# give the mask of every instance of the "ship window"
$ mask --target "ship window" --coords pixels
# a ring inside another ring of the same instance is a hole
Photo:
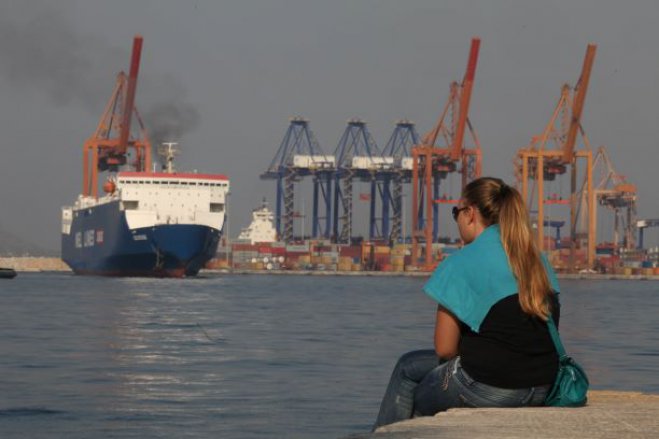
[[[220,203],[210,203],[210,212],[223,212],[224,210],[224,204]]]
[[[132,201],[127,200],[123,201],[124,210],[137,210],[138,208],[139,202],[137,201]]]
[[[180,184],[184,185],[188,185],[188,182],[180,182]]]

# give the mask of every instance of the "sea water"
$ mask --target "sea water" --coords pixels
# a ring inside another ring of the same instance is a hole
[[[423,278],[203,274],[191,279],[127,279],[73,276],[69,274],[21,274],[14,280],[0,280],[0,438],[52,437],[71,438],[335,438],[370,429],[397,356],[409,350],[431,347],[436,305],[422,293]],[[659,393],[659,281],[609,281],[563,280],[561,331],[568,352],[587,369],[593,389],[634,390]]]

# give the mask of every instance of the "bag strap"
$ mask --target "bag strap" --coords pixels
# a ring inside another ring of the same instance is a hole
[[[553,318],[550,313],[547,323],[550,335],[557,351],[559,358],[562,358],[566,356],[566,352],[562,343],[557,329],[553,320]]]

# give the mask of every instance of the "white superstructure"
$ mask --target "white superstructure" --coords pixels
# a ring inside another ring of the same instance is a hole
[[[240,235],[238,236],[238,240],[243,241],[248,241],[252,244],[257,243],[264,243],[275,242],[277,238],[276,230],[273,224],[274,216],[273,212],[269,209],[266,201],[264,200],[261,207],[253,210],[253,217],[252,221],[248,227],[242,229]]]
[[[128,227],[132,229],[168,224],[202,225],[221,230],[224,224],[225,214],[226,196],[229,190],[229,182],[226,176],[210,174],[138,172],[120,172],[111,184],[113,191],[107,195],[98,199],[80,196],[73,207],[63,207],[62,212],[62,231],[66,234],[70,233],[70,225],[74,216],[87,209],[114,201],[120,201],[120,209],[124,211]]]
[[[188,224],[203,225],[221,230],[223,225],[225,214],[226,195],[229,190],[229,182],[227,178],[222,176],[206,174],[131,173],[118,173],[117,188],[120,194],[122,207],[125,211],[127,223],[130,229],[145,227],[161,224]]]

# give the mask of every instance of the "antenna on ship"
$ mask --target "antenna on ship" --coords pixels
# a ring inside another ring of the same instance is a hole
[[[175,156],[179,154],[181,151],[177,148],[178,144],[177,142],[163,142],[158,148],[158,154],[161,159],[162,167],[165,172],[170,174],[175,173],[174,164],[173,164]]]

